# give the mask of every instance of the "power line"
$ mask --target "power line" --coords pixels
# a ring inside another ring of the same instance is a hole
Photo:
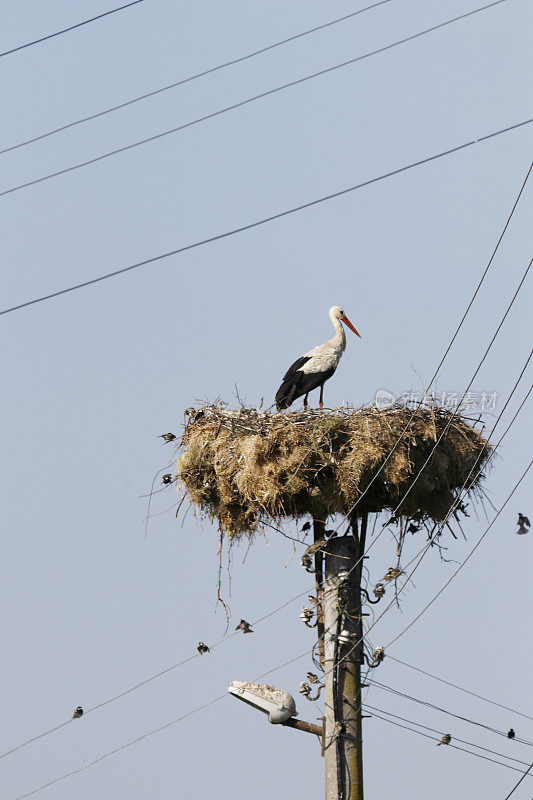
[[[529,464],[510,494],[505,501],[492,521],[467,556],[444,585],[443,585],[439,591],[431,600],[407,626],[393,639],[388,643],[387,647],[396,642],[405,632],[411,628],[439,597],[449,585],[456,576],[472,556],[479,546],[500,514],[503,510],[520,484],[527,474],[533,463],[532,459]]]
[[[448,747],[455,749],[468,754],[491,762],[515,771],[521,772],[521,770],[508,764],[504,763],[483,755],[449,743]],[[435,737],[429,735],[395,721],[379,715],[374,712],[373,716],[396,726],[410,731],[433,741],[436,741]]]
[[[200,653],[196,653],[176,663],[141,681],[116,695],[105,700],[89,708],[84,709],[84,716],[92,712],[110,704],[122,698],[168,673],[173,671],[195,659],[200,657]],[[32,737],[18,745],[5,752],[0,754],[0,759],[4,758],[34,742],[51,734],[73,722],[73,717],[52,728]],[[280,606],[261,617],[251,623],[254,627],[283,609],[293,602],[309,592],[309,588],[303,592],[291,598]],[[239,635],[239,632],[234,632],[224,636],[219,640],[210,646],[210,650],[214,649],[224,642]]]
[[[133,0],[133,1],[121,6],[102,13],[89,19],[83,21],[63,29],[47,35],[32,41],[18,46],[9,50],[0,53],[0,58],[29,47],[58,36],[83,26],[130,7],[145,1],[146,0]]]
[[[370,710],[379,712],[408,723],[432,732],[442,736],[442,730],[438,730],[433,728],[395,714],[387,710],[374,707],[365,703],[363,707]],[[479,749],[492,754],[523,765],[528,766],[529,762],[524,761],[490,749],[469,741],[461,739],[454,734],[453,736],[453,740]]]
[[[487,437],[487,443],[480,451],[465,480],[446,516],[440,525],[436,533],[432,538],[433,542],[438,537],[453,514],[455,514],[461,503],[466,497],[480,474],[480,470],[472,477],[475,469],[483,457],[492,448],[492,455],[499,446],[502,440],[511,426],[527,400],[533,388],[532,385],[520,404],[511,421],[495,446],[491,446],[489,442],[505,411],[516,391],[519,385],[533,355],[533,348],[532,348],[513,387],[497,417]]]
[[[88,286],[161,260],[243,232],[347,194],[385,179],[459,151],[529,124],[533,121],[533,117],[528,119],[457,146],[370,179],[353,186],[346,188],[256,221],[167,252],[95,278],[14,306],[0,311],[0,316],[12,312]]]
[[[47,132],[1,150],[0,155],[43,139],[85,122],[98,118],[169,90],[175,88],[233,65],[237,64],[278,47],[342,22],[387,3],[392,0],[381,0],[373,4],[320,25],[291,36],[240,57],[233,59],[188,77],[143,94],[116,105],[66,124]]]
[[[384,690],[392,693],[403,698],[453,717],[467,723],[484,729],[501,736],[507,739],[507,732],[498,729],[494,727],[455,713],[432,703],[410,695],[380,682],[375,679],[373,685]],[[515,737],[515,741],[528,746],[533,746],[533,742]]]
[[[480,695],[474,692],[426,671],[420,668],[387,654],[387,658],[403,665],[409,668],[441,682],[445,684],[493,705],[533,721],[533,717],[530,716],[510,707]]]
[[[76,774],[80,773],[93,766],[101,762],[107,758],[143,740],[172,726],[227,697],[227,691],[223,694],[215,698],[170,722],[156,729],[150,731],[108,752],[96,759],[82,766],[48,782],[31,791],[18,796],[14,800],[22,800],[35,794],[50,786]]]
[[[530,771],[533,767],[533,763],[532,763],[527,770],[520,779],[515,785],[506,797],[505,800],[508,800],[520,784],[524,779],[530,772]]]
[[[494,2],[446,21],[388,45],[330,67],[318,71],[233,104],[184,124],[121,147],[103,154],[16,186],[0,192],[1,197],[95,163],[145,144],[155,141],[167,136],[246,105],[268,96],[332,72],[386,51],[443,27],[509,0],[494,0]]]
[[[93,761],[50,781],[27,793],[17,796],[16,800],[21,800],[35,794],[44,789],[67,778],[84,771],[111,756],[126,749],[135,744],[180,722],[206,708],[222,700],[227,696],[227,691],[225,693],[193,709],[174,720],[148,732],[106,753]],[[275,667],[255,677],[255,682],[301,659],[311,651],[306,652]]]

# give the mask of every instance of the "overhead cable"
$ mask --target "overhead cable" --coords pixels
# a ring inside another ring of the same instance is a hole
[[[183,79],[174,82],[98,112],[86,116],[39,135],[0,150],[0,155],[43,139],[83,123],[103,116],[164,92],[244,61],[283,45],[337,24],[392,1],[393,0],[381,0],[368,6],[294,35],[237,58],[228,61]]]
[[[386,715],[403,721],[442,736],[442,731],[430,727],[396,714],[394,714],[388,710],[381,709],[373,706],[365,702],[362,706],[366,709],[386,714]],[[508,755],[482,746],[470,741],[461,739],[454,732],[453,737],[453,740],[484,751],[508,760],[512,761],[528,767],[529,762],[509,756]]]
[[[98,703],[84,710],[84,716],[96,710],[113,703],[142,687],[188,663],[193,660],[201,657],[199,653],[195,653],[190,656],[156,673],[132,686],[116,695]],[[73,718],[71,717],[58,725],[30,738],[16,746],[0,754],[0,759],[4,758],[34,742],[49,735],[66,726],[73,723]],[[299,598],[308,593],[309,589],[291,598],[282,605],[264,615],[256,620],[251,624],[255,626],[277,613]],[[210,645],[210,650],[213,650],[224,642],[239,635],[238,632],[233,632],[224,636],[216,642]]]
[[[452,712],[447,709],[432,703],[413,696],[403,692],[395,688],[382,683],[375,679],[373,685],[384,690],[411,701],[460,720],[467,723],[481,728],[507,739],[507,732],[465,716]],[[528,746],[533,746],[533,742],[516,737],[515,741]]]
[[[388,647],[394,643],[410,629],[432,605],[445,590],[470,559],[488,533],[501,512],[508,502],[522,481],[526,476],[533,464],[532,460],[506,500],[490,524],[478,540],[475,545],[451,576],[441,588],[438,593],[434,596],[411,622],[401,630],[399,634],[390,641],[387,646]]]
[[[522,772],[521,770],[513,766],[496,760],[483,754],[474,752],[450,743],[448,747],[491,762],[518,772]],[[435,742],[435,737],[427,734],[388,718],[380,715],[374,712],[372,716],[404,729],[408,730],[418,735],[429,739]]]
[[[531,770],[533,769],[533,762],[532,762],[528,769],[519,780],[512,789],[506,796],[507,797],[503,800],[508,800],[516,790],[520,784],[521,784],[525,777],[529,775]]]
[[[108,752],[96,759],[76,769],[62,775],[24,794],[18,796],[13,800],[22,800],[35,794],[50,786],[76,774],[78,774],[110,757],[151,736],[177,724],[204,709],[222,700],[229,695],[225,691],[224,695],[220,695],[173,720],[134,739]],[[258,681],[263,678],[299,660],[310,653],[311,651],[306,652],[275,667],[255,677],[254,681]]]
[[[18,46],[6,51],[0,53],[0,58],[24,49],[68,32],[88,24],[145,1],[146,0],[133,0],[133,1],[121,6],[102,13],[83,21],[63,29]]]
[[[225,238],[256,228],[265,224],[349,193],[443,157],[517,129],[533,122],[533,117],[520,122],[417,161],[354,185],[280,212],[222,233],[214,235],[196,242],[135,263],[126,267],[118,269],[100,276],[10,307],[0,311],[0,316],[63,295],[170,257]]]
[[[500,703],[485,697],[429,672],[406,662],[387,653],[387,658],[413,670],[421,673],[440,682],[477,698],[488,703],[533,721],[533,717],[530,716],[513,708]]]
[[[218,110],[191,121],[92,158],[4,190],[0,192],[1,197],[96,163],[145,144],[152,142],[228,112],[242,107],[258,100],[332,72],[386,51],[443,27],[485,10],[508,0],[495,0],[493,2],[467,13],[445,21],[429,28],[385,46],[356,57],[289,82]]]
[[[227,692],[190,711],[174,720],[144,734],[106,753],[98,758],[56,778],[26,793],[17,796],[14,800],[22,800],[35,794],[67,778],[80,773],[101,762],[111,756],[143,740],[176,724],[227,697]]]

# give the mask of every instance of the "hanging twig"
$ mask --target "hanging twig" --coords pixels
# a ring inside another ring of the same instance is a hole
[[[225,636],[229,627],[230,621],[230,612],[228,606],[221,595],[222,569],[223,534],[224,533],[220,532],[218,556],[219,561],[218,566],[218,579],[217,598],[217,602],[215,606],[215,611],[220,601],[224,609],[226,618],[226,627],[224,633]]]

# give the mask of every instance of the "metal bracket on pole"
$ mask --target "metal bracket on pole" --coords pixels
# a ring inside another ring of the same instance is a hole
[[[281,723],[282,725],[313,734],[318,736],[322,736],[323,727],[315,724],[292,718],[283,723]]]
[[[310,733],[319,737],[321,744],[321,756],[324,757],[325,753],[325,717],[322,717],[322,725],[318,725],[300,720],[292,718],[281,724],[284,726]]]

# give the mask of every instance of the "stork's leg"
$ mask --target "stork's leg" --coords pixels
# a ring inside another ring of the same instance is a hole
[[[319,406],[322,411],[323,408],[323,392],[324,384],[322,384],[320,388],[320,393]]]
[[[308,407],[308,393],[307,393],[304,398],[303,405],[304,405],[304,409],[307,409]]]

